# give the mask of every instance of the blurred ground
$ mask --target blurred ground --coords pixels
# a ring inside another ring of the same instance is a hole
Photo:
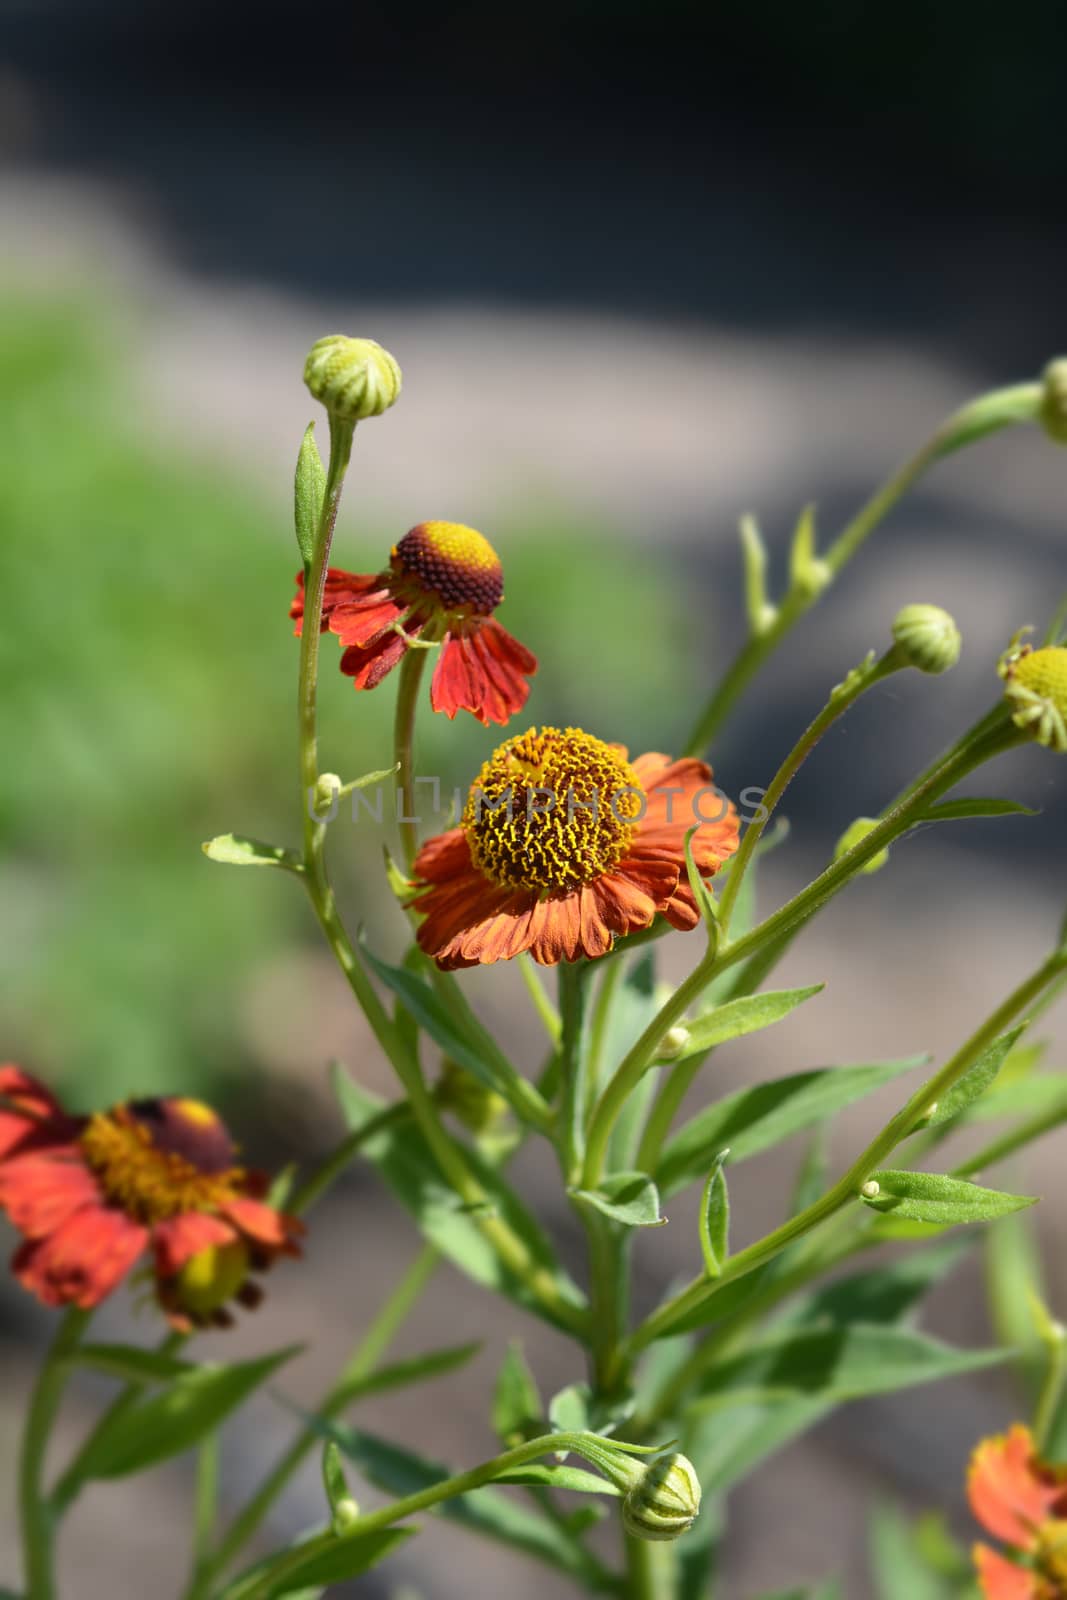
[[[129,193],[25,173],[0,184],[0,233],[14,244],[0,284],[0,373],[12,406],[0,491],[5,612],[0,748],[12,753],[0,784],[3,1048],[83,1105],[180,1083],[222,1096],[263,1158],[330,1142],[323,1064],[338,1054],[373,1088],[386,1088],[385,1072],[287,886],[209,867],[197,844],[230,826],[273,839],[293,834],[289,504],[294,449],[311,412],[298,376],[307,345],[330,328],[373,334],[399,355],[407,382],[401,405],[361,433],[337,551],[343,565],[370,567],[411,523],[437,515],[475,523],[501,546],[509,585],[505,621],[546,659],[529,706],[531,721],[577,721],[636,747],[672,748],[741,634],[735,516],[755,509],[781,564],[792,518],[812,498],[826,532],[952,407],[984,386],[1029,376],[898,340],[838,331],[764,335],[694,320],[319,296],[184,269]],[[912,598],[949,605],[965,634],[965,660],[948,680],[895,683],[834,734],[791,793],[792,845],[768,860],[763,891],[770,905],[808,877],[853,816],[873,810],[995,693],[994,660],[1019,624],[1044,621],[1061,587],[1066,458],[1035,433],[999,439],[939,471],[878,538],[754,690],[715,764],[728,790],[765,782],[799,726]],[[716,1068],[716,1088],[817,1064],[946,1050],[1045,949],[1063,911],[1062,773],[1040,751],[981,783],[1048,810],[1040,817],[920,836],[822,918],[782,968],[783,982],[829,979],[826,995]],[[974,1437],[1009,1418],[1000,1380],[848,1409],[736,1494],[721,1600],[841,1570],[849,1600],[866,1598],[863,1517],[876,1491],[959,1508],[963,1464]],[[256,1350],[314,1333],[316,1346],[283,1387],[310,1400],[412,1251],[411,1229],[367,1175],[356,1175],[316,1218],[307,1267],[279,1269],[266,1313],[226,1345]],[[400,1348],[485,1336],[486,1352],[459,1377],[405,1400],[369,1403],[361,1419],[460,1465],[489,1449],[484,1396],[517,1318],[443,1269],[431,1310],[413,1319]],[[142,1596],[144,1566],[179,1571],[187,1462],[79,1507],[63,1547],[71,1597]],[[394,1575],[428,1597],[567,1594],[556,1581],[438,1525],[402,1553]],[[335,679],[326,690],[327,751],[345,774],[388,764],[387,706]],[[4,1284],[3,1451],[47,1319]],[[732,1198],[740,1243],[778,1219],[791,1175],[777,1154],[744,1167]],[[264,1398],[229,1436],[225,1491],[236,1502],[287,1420]],[[352,919],[377,916],[377,838],[352,828],[333,845]],[[1029,1157],[1016,1181],[1050,1196],[1041,1212],[1053,1281],[1063,1296],[1059,1138]],[[693,1261],[693,1218],[679,1204],[664,1235],[637,1253],[644,1295]],[[494,741],[478,727],[439,730],[426,720],[423,760],[461,782]],[[939,1294],[933,1326],[965,1343],[988,1337],[973,1271]],[[531,1059],[534,1029],[511,973],[499,986],[476,974],[471,991]],[[546,1392],[577,1376],[568,1347],[528,1321],[521,1330]],[[318,1473],[310,1469],[279,1508],[271,1533],[283,1538],[319,1515]],[[527,1164],[528,1193],[576,1249],[553,1185]],[[877,1114],[870,1105],[841,1128],[841,1160]],[[100,1319],[110,1333],[131,1331],[124,1302]],[[0,1580],[14,1576],[10,1526],[3,1528]],[[668,970],[682,975],[693,952],[673,939]],[[389,1593],[378,1576],[355,1592]]]

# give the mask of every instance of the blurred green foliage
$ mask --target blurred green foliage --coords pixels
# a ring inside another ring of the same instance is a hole
[[[299,891],[291,881],[211,865],[199,851],[201,840],[230,829],[285,843],[296,842],[294,643],[286,615],[298,562],[286,505],[265,505],[248,477],[190,458],[139,418],[123,373],[137,353],[125,347],[121,318],[102,306],[9,296],[0,306],[0,385],[5,396],[5,449],[0,466],[0,565],[5,616],[0,635],[0,906],[0,1051],[62,1086],[77,1107],[168,1089],[225,1095],[258,1067],[245,1021],[257,974],[316,936]],[[606,737],[646,746],[677,735],[685,672],[684,627],[670,575],[642,553],[579,529],[568,516],[526,505],[504,509],[491,534],[503,552],[508,585],[503,621],[542,657],[528,720],[583,723]],[[358,697],[333,668],[332,641],[325,647],[323,765],[349,776],[390,765],[391,686]],[[499,736],[465,717],[451,725],[425,708],[421,728],[423,766],[450,784],[466,783]],[[363,894],[352,920],[367,919],[369,894],[384,899],[378,830],[339,821],[333,852],[346,899]],[[351,490],[339,530],[335,560],[359,570],[380,561],[401,530],[359,529]]]

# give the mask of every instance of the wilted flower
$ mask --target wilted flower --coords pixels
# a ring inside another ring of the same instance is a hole
[[[982,1542],[975,1545],[973,1553],[984,1600],[1060,1600],[1067,1592],[1067,1469],[1043,1462],[1036,1453],[1029,1429],[1017,1424],[1006,1434],[985,1440],[974,1450],[968,1474],[968,1497],[974,1516],[989,1533],[1012,1548],[1012,1560]]]
[[[321,628],[335,633],[345,648],[340,667],[359,689],[374,689],[416,641],[441,643],[430,686],[432,708],[452,718],[464,709],[484,723],[504,723],[525,704],[529,691],[528,677],[537,672],[537,659],[496,621],[492,614],[503,599],[502,566],[494,549],[479,532],[458,524],[434,521],[414,526],[392,550],[388,568],[376,574],[358,575],[333,567],[327,572]],[[303,574],[297,576],[298,592],[290,611],[300,634],[304,612]]]
[[[606,744],[579,729],[529,729],[500,746],[483,767],[469,795],[460,826],[425,843],[416,860],[413,908],[424,915],[417,934],[419,946],[446,970],[509,959],[527,950],[542,965],[604,955],[616,938],[649,926],[659,913],[678,929],[693,929],[701,920],[686,871],[685,838],[696,823],[691,845],[694,864],[706,879],[738,848],[738,822],[734,806],[713,786],[711,769],[700,761],[647,753],[630,764],[625,746]]]
[[[194,1325],[228,1326],[230,1300],[253,1308],[263,1296],[251,1275],[267,1269],[280,1254],[297,1255],[301,1223],[265,1204],[266,1178],[237,1165],[237,1152],[225,1125],[213,1110],[199,1101],[178,1097],[132,1101],[84,1118],[68,1115],[42,1085],[11,1064],[0,1067],[0,1205],[24,1239],[11,1262],[15,1277],[46,1304],[91,1308],[113,1292],[149,1250],[158,1301],[173,1325],[184,1331]]]

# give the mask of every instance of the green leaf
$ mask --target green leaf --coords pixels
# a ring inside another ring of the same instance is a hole
[[[505,1098],[519,1117],[527,1122],[531,1121],[523,1091],[518,1081],[518,1075],[489,1056],[480,1045],[478,1039],[462,1033],[455,1018],[432,988],[409,969],[389,965],[374,955],[363,941],[362,951],[372,969],[397,996],[411,1015],[448,1057],[467,1069],[487,1087]]]
[[[362,1150],[417,1221],[426,1238],[475,1281],[497,1293],[504,1294],[544,1319],[555,1321],[540,1300],[531,1295],[525,1276],[509,1270],[483,1235],[475,1217],[461,1207],[452,1189],[443,1181],[433,1155],[416,1125],[406,1120],[384,1127],[368,1138]],[[502,1178],[473,1148],[463,1154],[495,1209],[523,1241],[536,1265],[553,1278],[562,1296],[577,1308],[584,1304],[582,1294],[557,1263],[551,1244],[526,1208]],[[381,1108],[381,1101],[369,1095],[342,1070],[333,1071],[333,1085],[348,1128],[359,1129]]]
[[[875,1507],[871,1521],[871,1548],[872,1566],[878,1600],[949,1600],[948,1591],[923,1559],[917,1547],[912,1529],[893,1507],[884,1503]]]
[[[1012,815],[1038,816],[1038,811],[1016,802],[990,798],[969,797],[957,800],[938,803],[923,811],[917,820],[926,821],[944,821],[974,818],[991,818]]]
[[[306,570],[312,562],[326,489],[326,475],[314,436],[314,423],[310,423],[304,434],[298,456],[294,487],[294,519],[297,542]]]
[[[605,1435],[613,1434],[619,1425],[629,1419],[634,1410],[634,1397],[629,1392],[607,1399],[594,1396],[588,1383],[576,1382],[561,1389],[549,1402],[548,1417],[551,1428],[556,1432],[590,1432]]]
[[[313,1555],[294,1569],[270,1591],[270,1600],[282,1600],[283,1595],[295,1600],[308,1591],[318,1592],[324,1587],[359,1575],[377,1565],[417,1531],[409,1527],[397,1527],[339,1538],[333,1547]]]
[[[853,1323],[842,1327],[790,1327],[759,1341],[735,1355],[723,1359],[704,1371],[698,1410],[773,1400],[789,1400],[810,1395],[825,1403],[837,1403],[967,1374],[1005,1361],[1009,1353],[998,1350],[958,1350],[913,1330]]]
[[[127,1383],[138,1384],[154,1384],[167,1381],[197,1370],[195,1364],[182,1360],[158,1350],[149,1350],[118,1344],[88,1344],[77,1347],[70,1359],[72,1364],[85,1366]]]
[[[729,1094],[697,1115],[666,1145],[655,1175],[662,1195],[668,1195],[705,1173],[716,1151],[729,1146],[733,1166],[800,1131],[825,1121],[836,1112],[857,1101],[925,1061],[925,1056],[907,1060],[825,1068],[773,1080]]]
[[[1026,1027],[1025,1022],[1001,1036],[990,1046],[957,1082],[938,1104],[933,1114],[921,1126],[936,1127],[952,1120],[987,1091],[997,1077],[1005,1061]]]
[[[765,992],[732,1000],[684,1024],[689,1036],[684,1050],[671,1060],[671,1064],[706,1051],[737,1038],[763,1029],[781,1020],[799,1005],[821,991],[826,985],[818,984],[799,989]]]
[[[482,1346],[479,1341],[452,1347],[446,1347],[406,1360],[377,1368],[371,1372],[354,1379],[343,1388],[344,1401],[340,1403],[346,1406],[359,1399],[438,1378],[466,1364],[481,1351]]]
[[[544,1408],[536,1380],[525,1358],[521,1344],[513,1339],[509,1345],[496,1380],[491,1413],[492,1427],[505,1446],[512,1447],[530,1437],[536,1437],[542,1430]]]
[[[203,843],[202,850],[210,859],[219,863],[246,866],[276,867],[296,873],[302,873],[304,869],[302,860],[297,852],[284,847],[268,844],[243,836],[230,833],[221,835]]]
[[[973,1239],[965,1235],[957,1235],[877,1266],[853,1273],[817,1287],[798,1298],[781,1319],[791,1324],[829,1322],[836,1326],[851,1323],[886,1325],[900,1323],[935,1284],[942,1282],[953,1269],[973,1248]]]
[[[706,927],[709,943],[714,943],[718,937],[718,912],[713,890],[697,868],[692,851],[692,841],[701,824],[696,822],[686,833],[684,843],[685,862],[689,885]]]
[[[210,1433],[303,1347],[293,1345],[263,1358],[224,1366],[199,1366],[181,1375],[155,1394],[119,1414],[113,1426],[100,1429],[79,1465],[86,1478],[113,1478],[135,1473],[186,1451]]]
[[[640,952],[627,968],[621,984],[616,988],[605,1024],[597,1065],[600,1074],[624,1058],[659,1010],[662,998],[656,992],[654,947]],[[609,1148],[608,1170],[625,1170],[633,1166],[650,1103],[658,1088],[656,1073],[646,1073],[627,1099],[613,1130]],[[611,958],[625,961],[625,954]],[[598,1091],[602,1084],[595,1084],[590,1088]]]
[[[1067,1073],[1046,1072],[1011,1080],[1008,1084],[1004,1080],[1008,1069],[1005,1065],[995,1086],[983,1098],[968,1109],[968,1120],[973,1122],[997,1120],[1004,1118],[1053,1114],[1060,1107],[1067,1104]]]
[[[346,1522],[351,1521],[354,1502],[346,1480],[340,1449],[336,1442],[331,1440],[324,1445],[321,1464],[324,1490],[333,1519],[333,1531],[340,1535]]]
[[[992,1327],[999,1343],[1014,1350],[1031,1369],[1030,1376],[1035,1378],[1044,1361],[1030,1308],[1030,1296],[1044,1294],[1043,1271],[1032,1217],[1019,1212],[1002,1218],[984,1232],[982,1243],[984,1256],[987,1296]]]
[[[728,1240],[730,1208],[726,1181],[723,1169],[724,1162],[729,1152],[728,1148],[717,1156],[707,1179],[701,1201],[699,1220],[700,1243],[707,1275],[711,1278],[720,1277],[729,1252]]]
[[[442,1517],[484,1537],[520,1550],[596,1589],[604,1587],[604,1568],[566,1530],[517,1502],[496,1487],[485,1487],[441,1503],[436,1512]],[[377,1487],[394,1496],[406,1496],[428,1488],[451,1476],[451,1469],[365,1431],[308,1418],[309,1422],[328,1437],[334,1437],[348,1459]]]
[[[654,1181],[647,1174],[636,1171],[617,1172],[605,1178],[597,1190],[572,1190],[571,1195],[615,1221],[629,1227],[657,1227],[665,1224],[668,1219],[660,1214],[658,1189]]]
[[[869,1183],[878,1185],[878,1194],[862,1196],[864,1204],[879,1212],[891,1212],[894,1217],[946,1226],[991,1220],[1025,1208],[1036,1203],[1036,1198],[1013,1195],[983,1188],[966,1180],[922,1172],[887,1170],[872,1174]]]

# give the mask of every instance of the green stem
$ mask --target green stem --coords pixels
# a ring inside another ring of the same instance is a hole
[[[839,573],[886,515],[931,466],[958,449],[1004,427],[1035,419],[1042,395],[1041,385],[1031,383],[998,390],[977,399],[946,420],[930,440],[869,499],[821,559],[831,579]],[[742,692],[788,633],[817,600],[822,590],[794,583],[774,619],[764,630],[751,635],[726,673],[693,730],[684,753],[698,756],[708,746]]]
[[[607,1034],[614,1002],[624,971],[624,960],[616,959],[604,964],[591,1016],[586,1075],[586,1102],[582,1114],[588,1115],[598,1092]]]
[[[676,1590],[676,1568],[675,1551],[672,1543],[648,1541],[625,1533],[624,1544],[626,1560],[627,1585],[626,1592],[628,1600],[669,1600]]]
[[[609,1400],[625,1387],[627,1364],[622,1348],[629,1300],[629,1230],[621,1228],[606,1217],[582,1205],[581,1212],[589,1246],[590,1272],[590,1350],[592,1365],[592,1388],[599,1398]]]
[[[1047,1363],[1036,1407],[1031,1431],[1033,1436],[1035,1452],[1040,1455],[1048,1441],[1049,1434],[1056,1417],[1067,1371],[1067,1330],[1056,1324],[1055,1335],[1046,1341]]]
[[[695,1079],[708,1060],[711,1053],[706,1051],[678,1064],[665,1079],[651,1111],[639,1145],[636,1161],[638,1170],[651,1174],[655,1172],[662,1148],[678,1111]]]
[[[219,1465],[219,1436],[217,1432],[207,1437],[197,1451],[194,1503],[194,1533],[192,1569],[189,1590],[194,1593],[202,1575],[209,1571],[211,1562],[211,1550],[218,1511]]]
[[[225,1592],[221,1600],[269,1600],[283,1579],[298,1571],[305,1562],[344,1543],[389,1526],[446,1501],[491,1483],[503,1473],[555,1452],[574,1452],[603,1470],[611,1455],[626,1448],[589,1433],[560,1432],[529,1441],[474,1468],[451,1477],[356,1520],[340,1536],[326,1530],[234,1582]]]
[[[75,1351],[91,1315],[89,1311],[70,1309],[60,1323],[37,1379],[30,1402],[22,1440],[18,1480],[26,1600],[52,1600],[55,1592],[53,1540],[56,1517],[55,1508],[45,1494],[43,1478],[49,1441],[71,1368],[69,1359]]]
[[[561,962],[558,968],[559,1004],[561,1019],[560,1058],[563,1091],[560,1106],[560,1143],[567,1182],[573,1186],[580,1177],[584,1138],[586,1064],[584,1032],[586,993],[591,968],[583,961],[573,963]]]
[[[890,811],[874,829],[777,911],[736,942],[720,942],[677,988],[631,1049],[601,1095],[588,1130],[582,1188],[597,1187],[613,1125],[628,1096],[650,1064],[666,1031],[680,1020],[718,974],[777,939],[808,918],[878,853],[917,822],[927,807],[981,763],[1023,742],[1025,737],[1013,728],[1004,709],[990,735],[976,743],[966,735],[952,755],[902,804]]]
[[[397,819],[404,860],[410,872],[418,851],[418,826],[415,816],[414,771],[414,734],[418,695],[424,671],[427,652],[419,647],[406,650],[401,664],[394,725],[394,752],[397,764],[396,787]]]
[[[517,959],[517,965],[524,983],[547,1036],[553,1044],[558,1043],[561,1031],[561,1021],[558,1010],[552,1003],[538,975],[537,965],[527,953],[522,952]]]
[[[434,1246],[425,1246],[380,1310],[338,1378],[317,1406],[317,1416],[331,1421],[345,1407],[352,1384],[370,1373],[383,1358],[429,1281],[440,1259]],[[309,1454],[322,1442],[318,1429],[309,1427],[301,1431],[233,1521],[211,1559],[201,1572],[198,1585],[191,1589],[186,1600],[199,1600],[210,1591],[211,1582],[221,1574],[256,1532],[276,1500]]]
[[[384,1108],[342,1139],[322,1160],[295,1190],[286,1208],[293,1215],[303,1215],[315,1205],[343,1173],[363,1146],[380,1132],[408,1119],[411,1113],[407,1101],[399,1101]]]
[[[930,1080],[922,1086],[869,1144],[840,1180],[819,1200],[757,1242],[730,1258],[721,1276],[713,1281],[702,1276],[656,1310],[631,1337],[628,1350],[631,1355],[652,1341],[668,1333],[689,1314],[703,1308],[721,1289],[776,1257],[790,1242],[802,1237],[856,1199],[868,1177],[916,1127],[933,1103],[941,1100],[1020,1013],[1026,1012],[1036,998],[1067,968],[1067,951],[1057,950],[1019,986]]]
[[[879,661],[864,663],[846,678],[800,737],[775,774],[761,801],[761,809],[745,829],[739,848],[730,868],[719,906],[719,921],[723,933],[728,932],[730,918],[747,871],[754,857],[763,833],[790,783],[827,731],[868,689],[909,664],[895,644]]]
[[[525,1244],[507,1223],[492,1213],[485,1192],[471,1170],[463,1152],[444,1128],[417,1059],[386,1011],[347,934],[336,905],[325,862],[325,826],[314,819],[310,802],[317,782],[317,691],[318,649],[325,578],[344,474],[351,451],[352,426],[331,421],[331,449],[321,522],[307,580],[301,642],[298,697],[300,736],[299,748],[304,845],[303,882],[328,943],[380,1045],[401,1081],[414,1117],[446,1181],[475,1216],[479,1228],[507,1268],[524,1282],[557,1323],[578,1334],[584,1326],[584,1312],[562,1297],[551,1274],[537,1265]]]

